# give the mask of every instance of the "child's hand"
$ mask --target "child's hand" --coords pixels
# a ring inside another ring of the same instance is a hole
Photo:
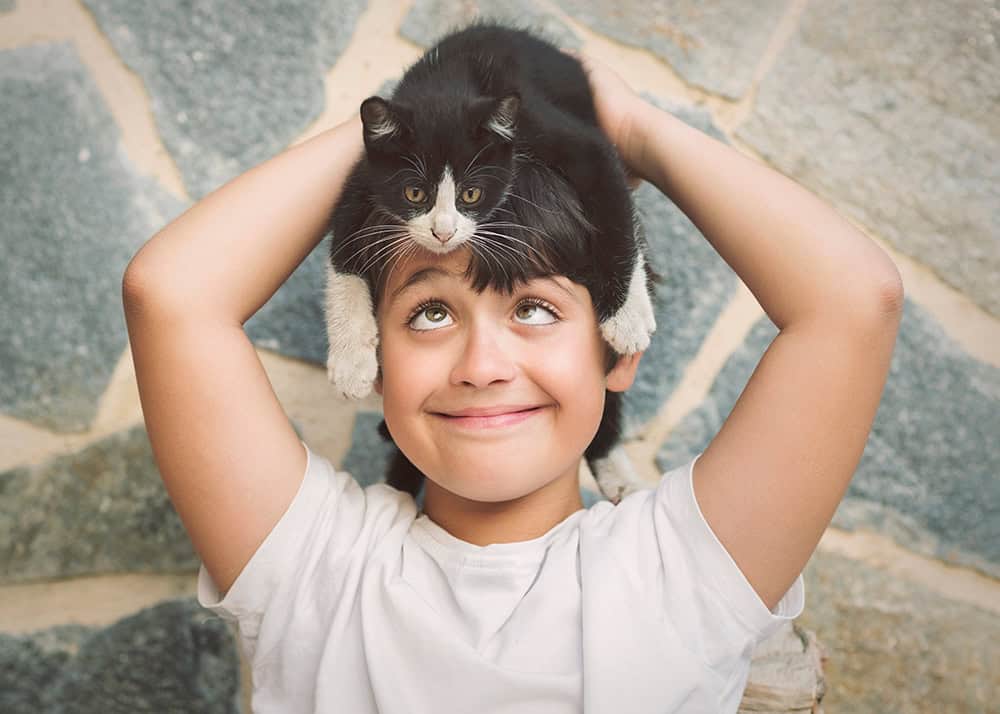
[[[562,51],[580,61],[587,75],[594,99],[598,121],[602,129],[618,151],[626,167],[626,171],[629,187],[635,190],[644,178],[638,167],[642,154],[641,133],[636,129],[641,115],[649,106],[616,72],[607,65],[577,51],[563,49]]]

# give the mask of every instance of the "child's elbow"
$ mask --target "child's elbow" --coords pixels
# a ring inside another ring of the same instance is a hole
[[[875,294],[876,306],[879,314],[885,317],[898,318],[902,314],[904,302],[904,285],[898,269],[893,265],[891,271],[877,283]]]

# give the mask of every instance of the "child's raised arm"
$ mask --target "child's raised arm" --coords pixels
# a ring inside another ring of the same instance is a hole
[[[600,122],[633,174],[653,183],[693,221],[724,260],[736,271],[780,331],[764,355],[726,421],[697,462],[694,477],[697,500],[707,521],[766,605],[772,609],[804,568],[843,496],[859,462],[881,398],[902,313],[903,289],[899,271],[885,252],[814,195],[790,179],[697,130],[641,99],[612,70],[590,58],[582,57],[594,92]]]
[[[323,237],[330,212],[351,169],[363,152],[361,121],[357,117],[288,150],[241,175],[202,199],[151,238],[130,262],[123,279],[123,303],[144,419],[159,471],[190,538],[221,594],[225,592],[290,504],[305,473],[306,455],[241,325],[267,301]]]

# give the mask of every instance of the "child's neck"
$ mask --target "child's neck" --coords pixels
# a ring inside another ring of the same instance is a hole
[[[521,542],[538,538],[583,507],[579,486],[578,470],[573,470],[534,492],[510,501],[494,502],[474,501],[455,494],[441,487],[430,479],[425,480],[422,512],[434,522],[456,538],[475,545],[483,546],[491,544]]]

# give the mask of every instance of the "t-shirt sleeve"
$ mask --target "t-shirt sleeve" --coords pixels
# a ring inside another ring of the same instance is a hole
[[[223,598],[204,566],[200,567],[198,577],[198,600],[202,606],[237,624],[245,651],[252,659],[259,643],[268,648],[281,633],[283,613],[303,605],[314,606],[314,602],[302,603],[304,598],[314,599],[314,593],[319,592],[326,607],[335,607],[342,598],[353,596],[365,556],[392,527],[405,526],[405,519],[413,520],[416,508],[411,496],[381,483],[362,487],[348,472],[336,470],[330,461],[301,442],[307,453],[307,464],[301,485],[287,509],[246,564]]]
[[[701,613],[704,623],[712,622],[720,628],[726,627],[725,621],[714,621],[715,616],[725,619],[725,613],[711,612],[711,608],[722,608],[730,612],[736,623],[746,631],[748,645],[753,646],[772,635],[782,624],[799,616],[804,608],[804,585],[801,572],[773,610],[769,610],[709,525],[698,504],[693,487],[693,470],[700,454],[688,463],[664,474],[654,493],[654,523],[665,568],[669,573],[671,562],[684,564],[678,569],[690,573],[691,579],[709,590],[708,596],[702,599],[706,611]]]

